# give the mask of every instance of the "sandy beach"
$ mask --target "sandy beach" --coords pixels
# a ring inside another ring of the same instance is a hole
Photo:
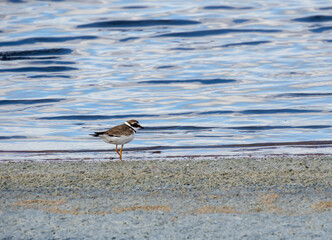
[[[1,202],[0,239],[222,239],[309,239],[329,239],[332,234],[332,157],[324,155],[309,155],[307,156],[271,156],[256,158],[239,157],[235,158],[216,157],[212,159],[185,158],[181,160],[88,162],[64,162],[35,163],[27,162],[5,163],[0,165]]]

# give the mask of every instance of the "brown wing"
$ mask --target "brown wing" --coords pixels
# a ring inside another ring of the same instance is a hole
[[[126,125],[127,124],[121,124],[123,125],[119,125],[112,128],[105,132],[107,134],[111,136],[116,136],[125,135],[127,136],[133,134],[133,130]]]

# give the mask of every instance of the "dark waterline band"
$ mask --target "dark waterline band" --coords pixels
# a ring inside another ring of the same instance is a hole
[[[145,151],[168,150],[176,150],[183,149],[181,150],[192,149],[216,149],[220,148],[224,149],[229,148],[241,148],[264,147],[273,147],[290,146],[313,147],[326,147],[332,144],[332,140],[325,140],[321,141],[311,141],[289,142],[275,142],[263,143],[241,144],[215,145],[197,146],[157,146],[147,147],[127,148],[126,151]],[[19,154],[32,153],[84,153],[105,152],[109,152],[114,150],[112,149],[104,149],[100,150],[88,149],[84,149],[80,150],[37,150],[33,151],[23,150],[24,151],[18,150],[0,150],[0,154],[3,153],[15,153]]]

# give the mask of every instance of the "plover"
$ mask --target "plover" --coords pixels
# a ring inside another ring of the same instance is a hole
[[[111,143],[116,145],[115,149],[118,154],[120,158],[121,161],[122,159],[122,155],[123,145],[133,140],[138,129],[143,129],[143,128],[139,123],[137,120],[129,120],[124,123],[124,124],[116,126],[106,131],[102,132],[96,132],[93,134],[89,134],[95,137],[101,137],[105,143]],[[121,145],[120,153],[117,147],[118,145]]]

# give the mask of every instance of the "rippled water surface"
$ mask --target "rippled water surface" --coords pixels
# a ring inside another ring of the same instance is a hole
[[[112,146],[91,137],[90,133],[107,129],[130,119],[137,119],[145,127],[130,144],[126,145],[127,151],[124,158],[131,159],[159,156],[210,154],[239,154],[264,151],[268,153],[331,153],[332,77],[332,5],[330,1],[305,1],[299,0],[281,1],[163,1],[49,1],[0,1],[1,13],[0,44],[0,129],[0,159],[38,158],[47,159],[68,158],[105,159],[116,156]]]

